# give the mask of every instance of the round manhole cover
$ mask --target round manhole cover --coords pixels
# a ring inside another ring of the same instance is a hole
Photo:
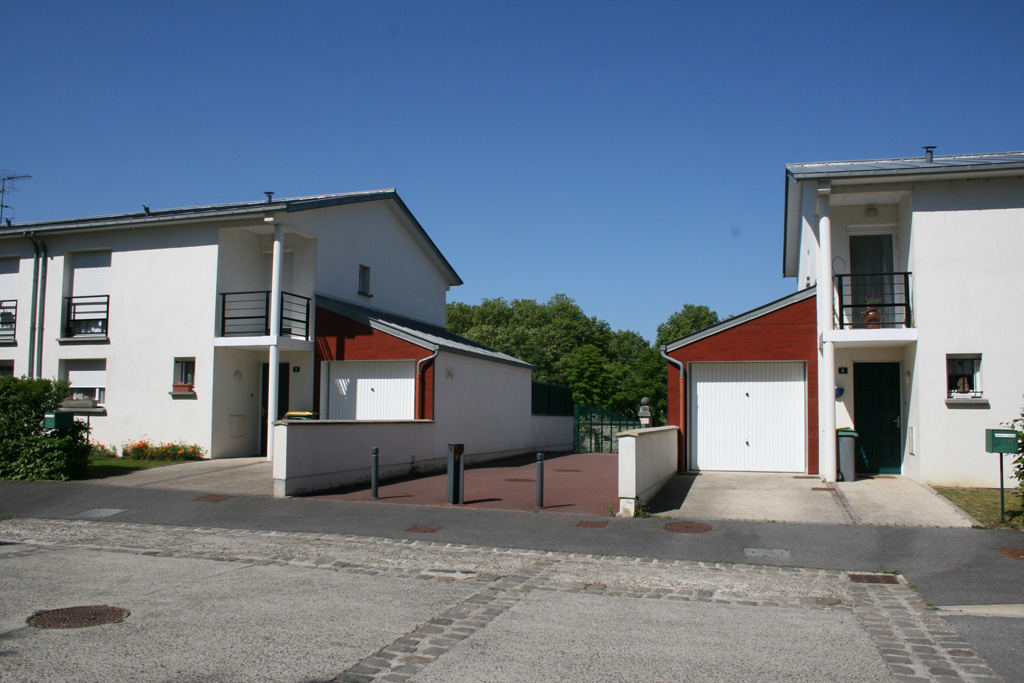
[[[672,522],[664,525],[662,528],[667,531],[675,533],[693,534],[700,533],[704,533],[712,530],[711,525],[695,522]]]
[[[37,628],[54,629],[62,629],[79,628],[120,622],[130,615],[129,610],[119,607],[103,605],[99,606],[82,606],[43,611],[35,613],[27,620],[29,625]]]

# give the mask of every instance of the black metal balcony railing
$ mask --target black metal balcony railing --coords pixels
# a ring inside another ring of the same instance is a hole
[[[17,316],[17,300],[0,300],[0,343],[15,341],[16,324]]]
[[[840,329],[868,329],[913,327],[911,303],[911,272],[893,272],[887,273],[836,275],[836,293],[838,301],[838,325]]]
[[[221,336],[266,336],[270,334],[270,314],[271,292],[267,291],[221,293]],[[309,340],[310,298],[285,292],[281,294],[281,335]]]
[[[108,331],[109,305],[109,295],[97,295],[93,296],[66,297],[66,314],[64,336],[69,337],[92,335],[107,335]]]

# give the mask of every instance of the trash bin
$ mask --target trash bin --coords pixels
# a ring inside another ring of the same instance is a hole
[[[855,460],[856,448],[855,444],[858,433],[851,429],[839,429],[837,432],[837,480],[850,482],[855,481]]]

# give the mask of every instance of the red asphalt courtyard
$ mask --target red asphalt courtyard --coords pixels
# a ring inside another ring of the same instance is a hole
[[[618,512],[617,467],[617,453],[586,453],[582,454],[556,454],[546,457],[544,464],[544,510],[592,515],[605,515]],[[535,454],[472,466],[465,470],[463,508],[535,510],[537,489],[537,463]],[[378,502],[421,505],[447,506],[447,474],[443,473],[378,485]],[[309,496],[322,499],[370,501],[370,487],[366,487],[339,493]]]

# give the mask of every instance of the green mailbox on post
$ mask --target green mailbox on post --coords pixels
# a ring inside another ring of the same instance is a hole
[[[1016,431],[1008,429],[986,429],[986,451],[990,453],[1018,453],[1018,437]]]
[[[1011,429],[986,429],[986,452],[991,453],[1001,454],[999,466],[1001,520],[1005,522],[1005,503],[1003,461],[1002,454],[1018,454],[1018,433]]]
[[[47,429],[68,429],[73,426],[74,416],[72,413],[56,412],[58,413],[44,413],[43,427]]]

